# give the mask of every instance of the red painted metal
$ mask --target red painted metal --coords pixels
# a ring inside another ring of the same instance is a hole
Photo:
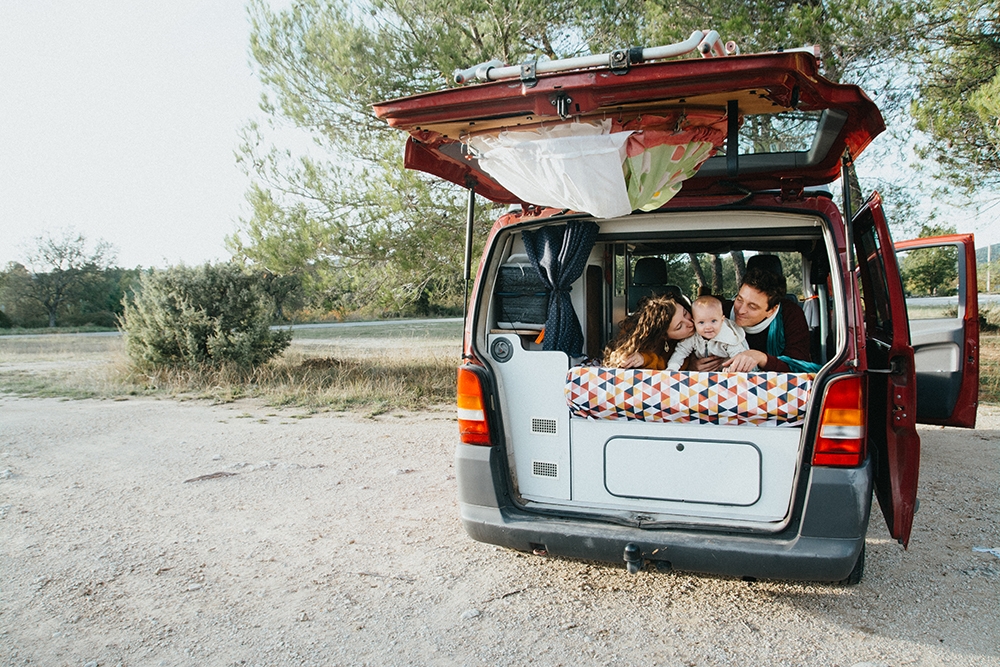
[[[977,263],[974,238],[973,234],[954,234],[944,236],[919,238],[899,242],[894,245],[896,251],[935,246],[958,245],[964,256],[964,273],[963,280],[966,287],[963,319],[962,382],[952,414],[948,419],[941,420],[919,419],[920,423],[936,424],[969,428],[975,428],[978,406],[979,376],[979,332]]]
[[[375,114],[392,126],[411,133],[406,152],[406,166],[439,176],[464,187],[470,176],[478,183],[477,192],[494,201],[517,204],[520,200],[477,168],[477,162],[462,153],[458,137],[444,137],[437,130],[442,124],[532,118],[537,121],[558,121],[553,100],[559,95],[569,96],[571,116],[602,114],[617,115],[621,106],[651,104],[671,100],[682,106],[685,99],[710,97],[724,103],[727,94],[736,95],[753,91],[756,101],[780,109],[795,108],[802,111],[833,109],[847,112],[848,119],[826,157],[809,171],[799,167],[738,176],[739,186],[752,190],[778,188],[783,178],[799,178],[808,186],[832,181],[839,175],[840,157],[846,147],[855,158],[886,127],[876,106],[858,86],[833,83],[820,75],[818,61],[810,53],[790,52],[703,59],[684,59],[635,65],[625,74],[615,74],[605,68],[541,75],[532,87],[519,81],[500,81],[419,94],[374,105]],[[684,189],[705,193],[732,190],[732,184],[696,176],[685,183]]]

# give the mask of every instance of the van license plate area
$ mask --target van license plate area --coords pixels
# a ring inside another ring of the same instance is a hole
[[[613,437],[606,442],[604,451],[605,487],[610,494],[621,497],[722,505],[748,506],[756,503],[761,497],[761,452],[753,443],[742,441],[713,441],[709,440]]]

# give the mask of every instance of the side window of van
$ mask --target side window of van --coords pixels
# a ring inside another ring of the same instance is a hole
[[[880,253],[880,245],[873,225],[861,231],[858,241],[859,254],[858,259],[859,269],[861,276],[862,298],[866,320],[870,329],[884,334],[884,342],[892,342],[892,329],[890,325],[891,315],[886,279],[886,272]]]
[[[901,251],[897,254],[906,300],[907,313],[909,321],[937,319],[954,319],[960,316],[958,287],[959,279],[959,256],[958,247],[954,245],[942,245]]]

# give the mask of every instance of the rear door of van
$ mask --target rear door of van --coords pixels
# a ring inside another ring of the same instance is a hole
[[[874,469],[876,493],[891,535],[905,546],[909,540],[915,508],[920,452],[920,444],[916,429],[916,385],[913,348],[910,343],[903,288],[894,250],[879,195],[874,193],[853,219],[854,237],[863,306],[865,353],[868,379],[867,400],[868,443]]]
[[[975,246],[972,234],[957,234],[945,236],[922,238],[899,242],[895,246],[904,286],[911,341],[914,350],[917,387],[917,422],[923,423],[975,428],[978,403],[979,375],[979,328]]]

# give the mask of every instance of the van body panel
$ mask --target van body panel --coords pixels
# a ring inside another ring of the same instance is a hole
[[[880,197],[875,192],[854,219],[854,227],[865,318],[868,389],[868,440],[875,464],[875,490],[891,535],[906,546],[910,535],[915,509],[921,445],[916,430],[916,378],[903,290],[895,252],[884,216]]]
[[[571,500],[570,475],[569,416],[563,392],[568,360],[564,353],[523,349],[519,335],[507,332],[488,335],[488,345],[500,399],[500,408],[504,417],[506,449],[515,479],[513,484],[519,495],[532,500]],[[499,356],[503,361],[497,361],[500,349],[510,357]]]
[[[570,424],[575,500],[590,507],[627,509],[660,515],[659,519],[775,530],[787,519],[800,447],[800,429],[696,424],[669,424],[638,421],[572,419]]]
[[[957,262],[956,313],[928,319],[909,317],[911,342],[914,349],[917,390],[917,423],[974,428],[978,406],[979,376],[979,334],[978,291],[974,236],[968,233],[900,241],[894,245],[897,253],[918,250],[954,248]]]
[[[636,64],[626,72],[592,69],[539,75],[534,82],[498,81],[419,94],[374,105],[375,115],[409,134],[404,162],[408,168],[424,171],[465,187],[472,178],[479,194],[500,203],[525,203],[486,173],[462,143],[469,134],[565,121],[554,100],[569,98],[573,118],[580,119],[666,114],[679,109],[725,109],[731,101],[745,115],[827,111],[809,150],[763,153],[761,147],[741,155],[739,174],[729,174],[729,161],[723,156],[712,158],[703,166],[704,174],[688,180],[688,190],[711,191],[731,189],[720,181],[738,182],[749,190],[780,188],[782,179],[792,179],[804,186],[830,183],[839,173],[839,160],[845,149],[857,156],[886,127],[876,106],[857,86],[834,83],[820,76],[817,58],[804,52],[784,52],[711,59],[684,59]]]
[[[816,581],[841,581],[850,573],[864,545],[872,488],[869,462],[855,469],[816,468],[811,471],[799,530],[792,525],[779,534],[723,533],[674,526],[643,528],[640,523],[631,524],[550,512],[537,512],[519,508],[506,499],[484,494],[482,504],[459,501],[462,524],[468,535],[479,541],[538,554],[621,563],[625,545],[637,545],[644,559],[678,570],[726,575]],[[492,488],[499,458],[484,455],[485,448],[459,444],[456,454],[456,472],[460,488]]]

